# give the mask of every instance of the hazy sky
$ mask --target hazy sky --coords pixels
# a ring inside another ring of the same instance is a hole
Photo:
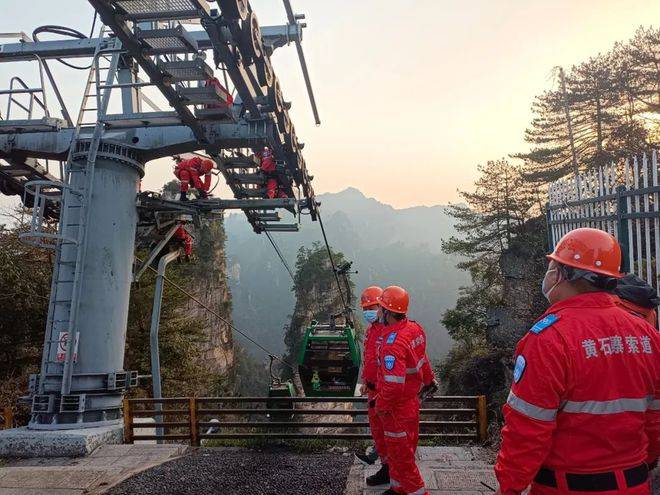
[[[552,86],[551,69],[557,65],[570,66],[611,47],[615,41],[629,39],[638,25],[660,24],[660,3],[656,0],[551,0],[475,0],[468,2],[432,0],[292,0],[294,10],[307,14],[304,45],[322,119],[322,127],[315,128],[293,46],[275,51],[273,64],[282,82],[285,99],[293,101],[292,115],[299,139],[307,144],[304,152],[317,192],[336,191],[351,185],[382,201],[399,207],[444,203],[458,199],[456,188],[469,188],[475,178],[476,164],[524,149],[523,132],[531,117],[530,108],[534,95]],[[29,31],[41,24],[64,24],[88,31],[92,12],[85,0],[29,0],[1,0],[7,14],[0,16],[0,32]],[[280,0],[251,0],[262,26],[284,22],[285,13]],[[144,188],[157,188],[172,175],[168,161],[149,165]],[[78,104],[81,74],[58,70],[66,82],[66,94]],[[1,63],[0,78],[3,88],[16,69]]]

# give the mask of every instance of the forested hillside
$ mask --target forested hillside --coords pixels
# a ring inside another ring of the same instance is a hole
[[[0,363],[0,404],[15,404],[18,398],[27,393],[28,375],[39,371],[47,315],[53,265],[52,251],[31,247],[19,241],[18,234],[26,229],[19,210],[14,216],[6,215],[7,225],[0,224],[0,342],[3,351]],[[249,390],[249,385],[236,377],[237,372],[254,377],[254,365],[241,351],[235,356],[232,331],[225,323],[201,309],[167,283],[163,297],[160,331],[160,351],[164,395],[213,394]],[[194,294],[226,319],[231,322],[231,300],[226,280],[224,234],[222,222],[216,221],[204,224],[194,232],[199,260],[195,263],[171,263],[167,271],[168,278]],[[138,283],[132,286],[127,332],[125,370],[137,370],[142,376],[151,374],[149,339],[155,276],[148,270]],[[151,380],[143,380],[134,394],[151,395]],[[136,253],[141,258],[146,253]]]

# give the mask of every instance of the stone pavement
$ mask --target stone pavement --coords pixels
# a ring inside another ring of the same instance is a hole
[[[104,445],[95,450],[90,456],[79,458],[49,458],[11,459],[0,465],[0,495],[93,495],[102,493],[110,487],[137,473],[184,454],[187,448],[180,445],[167,445],[143,444],[141,445]]]
[[[488,463],[489,456],[487,451],[480,447],[419,447],[417,452],[418,464],[430,495],[446,495],[453,494],[476,495],[486,495],[494,493],[479,482],[483,482],[492,487],[497,487],[492,465]],[[366,486],[366,477],[374,473],[379,469],[380,465],[366,467],[356,461],[350,472],[345,495],[379,495],[387,489],[387,485],[375,488]]]

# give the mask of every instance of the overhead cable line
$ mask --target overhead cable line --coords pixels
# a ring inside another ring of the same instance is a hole
[[[240,330],[231,322],[210,308],[189,292],[164,275],[163,274],[163,279],[173,287],[195,302],[200,306],[226,324],[237,333],[241,335],[268,355],[279,361],[293,370],[296,371],[296,367],[295,367],[283,359],[274,354],[269,350],[260,344],[248,334]],[[154,273],[158,274],[158,271],[151,266],[148,267]],[[137,262],[143,261],[136,257]]]
[[[333,272],[337,285],[339,293],[343,308],[346,312],[350,312],[347,302],[344,297],[339,277],[339,273],[335,263],[325,230],[320,211],[317,214],[321,230],[324,240]]]
[[[263,231],[266,235],[283,264],[295,285],[295,278],[293,273],[287,262],[284,257],[279,248],[272,237],[268,231]]]

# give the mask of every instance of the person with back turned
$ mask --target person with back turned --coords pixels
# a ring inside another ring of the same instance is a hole
[[[650,494],[648,472],[660,453],[660,338],[658,331],[644,320],[619,307],[611,291],[620,277],[621,249],[611,234],[596,229],[580,228],[567,233],[548,257],[549,263],[541,289],[551,305],[517,345],[512,387],[503,411],[506,424],[502,431],[502,443],[495,468],[501,495],[519,495],[531,484],[530,495],[593,493],[640,495]]]
[[[390,488],[382,495],[429,495],[415,461],[415,456],[419,435],[420,393],[429,388],[438,388],[426,352],[426,335],[421,325],[407,318],[409,295],[405,290],[397,286],[387,287],[378,299],[382,320],[386,327],[383,333],[383,340],[378,351],[379,366],[375,409],[381,420],[384,432],[390,480]]]

